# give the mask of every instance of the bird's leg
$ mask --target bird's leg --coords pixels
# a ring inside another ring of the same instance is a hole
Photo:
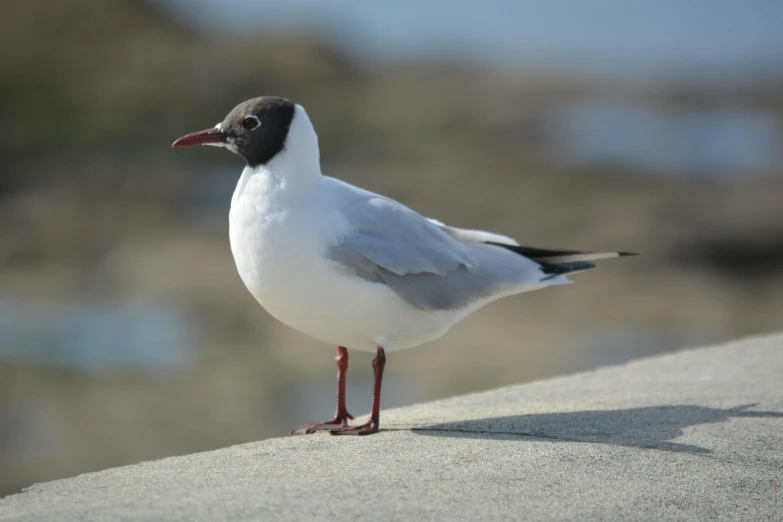
[[[346,348],[338,345],[337,352],[336,361],[338,372],[337,403],[337,409],[334,419],[326,422],[314,423],[308,424],[295,429],[290,434],[307,434],[322,430],[331,430],[348,426],[348,420],[355,418],[346,410],[346,399],[345,395],[346,379],[346,375],[348,368],[348,353]]]
[[[376,357],[372,363],[374,371],[374,387],[370,420],[366,423],[355,427],[345,426],[331,431],[331,435],[367,435],[378,432],[379,426],[380,399],[383,373],[386,361],[385,351],[382,347],[378,347]]]

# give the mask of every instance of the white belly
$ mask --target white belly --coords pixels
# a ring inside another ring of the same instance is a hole
[[[379,345],[390,351],[411,347],[439,337],[468,312],[425,312],[411,306],[385,285],[366,281],[339,271],[334,263],[323,256],[327,244],[339,231],[341,223],[335,221],[337,217],[326,212],[321,214],[314,208],[304,216],[283,212],[276,213],[259,207],[258,200],[251,201],[240,194],[233,199],[230,217],[230,238],[232,252],[241,278],[251,293],[270,314],[289,326],[324,342],[353,349],[374,351]]]

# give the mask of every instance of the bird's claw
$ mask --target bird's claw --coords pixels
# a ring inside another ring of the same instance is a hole
[[[353,416],[346,412],[342,415],[335,418],[329,421],[309,424],[301,426],[291,431],[290,435],[305,435],[317,432],[318,431],[332,431],[348,427],[348,420],[354,420]]]
[[[360,436],[373,434],[379,432],[379,426],[377,422],[373,421],[366,422],[368,423],[352,427],[347,425],[330,431],[330,435],[351,435]]]

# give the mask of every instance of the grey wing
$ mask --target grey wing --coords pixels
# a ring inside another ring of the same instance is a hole
[[[444,275],[461,266],[468,268],[474,265],[474,261],[469,251],[464,245],[412,210],[396,202],[379,197],[374,197],[355,202],[344,209],[343,213],[350,225],[352,232],[343,239],[343,246],[360,254],[372,262],[397,275],[428,273]]]
[[[353,230],[329,249],[328,255],[343,271],[370,281],[387,285],[410,304],[423,310],[457,310],[498,293],[511,286],[527,283],[540,285],[543,274],[535,262],[494,246],[459,241],[441,227],[400,204],[381,198],[373,198],[351,204],[343,211]]]

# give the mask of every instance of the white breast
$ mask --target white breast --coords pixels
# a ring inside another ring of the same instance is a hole
[[[232,252],[241,278],[249,290],[264,307],[271,312],[295,299],[309,278],[301,276],[312,269],[320,247],[317,231],[312,228],[309,213],[298,212],[296,207],[307,205],[306,201],[298,202],[295,207],[290,200],[302,197],[291,193],[291,187],[267,173],[254,171],[246,168],[242,175],[235,191],[229,216],[229,233]]]

